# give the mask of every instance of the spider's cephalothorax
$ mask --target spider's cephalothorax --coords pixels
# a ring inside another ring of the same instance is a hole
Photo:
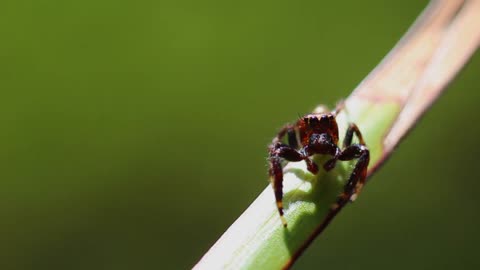
[[[337,160],[345,161],[347,160],[358,159],[344,188],[343,192],[339,197],[335,207],[350,200],[354,200],[363,186],[365,181],[369,159],[369,151],[356,124],[351,123],[348,127],[343,144],[343,149],[338,148],[339,134],[337,123],[335,118],[338,111],[326,113],[318,113],[308,114],[298,120],[294,125],[288,124],[284,126],[273,140],[269,147],[269,172],[275,195],[278,210],[284,226],[286,226],[286,222],[283,216],[283,206],[282,202],[283,194],[283,175],[282,160],[292,162],[305,161],[307,165],[307,169],[313,174],[317,174],[319,169],[317,165],[311,158],[314,155],[318,154],[331,156],[331,158],[323,164],[323,168],[328,171],[334,168]],[[358,137],[359,144],[352,144],[353,134]],[[287,136],[286,143],[281,141]]]

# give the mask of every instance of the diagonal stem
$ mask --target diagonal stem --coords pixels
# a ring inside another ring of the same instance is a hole
[[[393,150],[464,65],[479,46],[480,42],[480,0],[440,0],[431,2],[426,9],[399,43],[344,102],[349,115],[348,119],[357,124],[361,130],[371,153],[369,176],[386,160]],[[297,163],[289,163],[285,169],[284,184],[284,201],[287,206],[285,213],[289,226],[286,230],[283,226],[278,215],[272,190],[269,185],[250,206],[231,226],[211,248],[193,269],[289,269],[311,243],[330,223],[346,204],[341,205],[335,210],[330,210],[330,205],[335,201],[351,171],[349,164],[343,164],[327,174],[323,172],[316,176],[309,174],[304,165]],[[337,118],[341,132],[345,130],[348,123],[345,113],[340,113]]]

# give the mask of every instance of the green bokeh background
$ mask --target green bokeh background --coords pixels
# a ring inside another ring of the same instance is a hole
[[[393,46],[424,7],[428,1],[236,1],[120,1],[1,0],[0,8],[0,269],[189,269],[268,183],[266,173],[266,145],[280,126],[322,103],[331,105],[348,95]],[[297,263],[296,269],[479,269],[478,250],[480,219],[479,127],[478,118],[480,55],[477,54],[369,184],[357,203],[347,208]]]

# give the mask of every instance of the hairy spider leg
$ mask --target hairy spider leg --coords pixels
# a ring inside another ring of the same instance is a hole
[[[350,123],[348,128],[347,129],[345,137],[343,141],[343,148],[344,150],[352,144],[353,135],[354,133],[357,137],[360,145],[365,145],[365,142],[361,133],[359,129],[356,124],[352,123]],[[326,162],[323,167],[327,171],[329,171],[335,167],[337,160],[339,160],[339,157],[342,152],[343,151],[338,151],[334,156],[334,157]]]
[[[351,122],[347,130],[343,144],[344,148],[345,148],[351,145],[354,132],[357,137],[360,145],[366,145],[362,135],[357,125]]]
[[[277,207],[283,224],[286,228],[287,224],[284,217],[283,206],[283,168],[281,163],[282,159],[293,162],[305,160],[308,170],[315,174],[318,172],[318,166],[305,155],[297,150],[298,144],[297,133],[294,126],[290,125],[284,126],[273,140],[269,147],[269,173],[275,196]],[[289,145],[281,143],[281,141],[286,134]]]
[[[367,169],[369,162],[370,158],[370,154],[368,148],[364,145],[357,144],[353,144],[344,149],[340,155],[339,160],[345,161],[354,159],[358,158],[357,162],[344,188],[344,190],[337,201],[337,205],[342,204],[349,200],[353,202],[361,191],[365,183],[367,173]],[[335,204],[333,208],[336,208]]]
[[[343,192],[339,197],[336,204],[332,207],[335,208],[349,200],[354,201],[364,186],[370,157],[369,149],[365,146],[365,142],[361,133],[357,126],[352,123],[348,127],[343,144],[344,149],[324,164],[324,168],[328,171],[335,167],[336,160],[347,161],[354,159],[358,159],[352,172],[344,188]],[[359,144],[352,144],[353,134],[355,134],[359,140]]]

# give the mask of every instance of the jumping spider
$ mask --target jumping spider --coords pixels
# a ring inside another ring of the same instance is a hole
[[[357,196],[361,190],[365,182],[370,156],[368,148],[366,146],[361,133],[357,126],[353,123],[349,124],[343,143],[343,149],[338,148],[339,135],[338,126],[336,121],[336,117],[341,108],[331,112],[326,111],[322,106],[314,113],[305,115],[297,121],[294,125],[288,124],[282,128],[269,146],[269,173],[275,195],[277,206],[283,224],[286,228],[287,224],[283,214],[283,205],[282,201],[283,195],[283,175],[282,160],[289,162],[305,161],[308,169],[312,174],[317,174],[319,170],[318,165],[310,158],[314,155],[318,154],[331,156],[331,158],[323,164],[323,168],[328,172],[335,167],[337,160],[345,161],[357,159],[357,161],[342,192],[333,208],[345,203],[349,200],[353,201]],[[352,144],[353,134],[357,136],[359,144]],[[287,135],[287,143],[281,142]]]

